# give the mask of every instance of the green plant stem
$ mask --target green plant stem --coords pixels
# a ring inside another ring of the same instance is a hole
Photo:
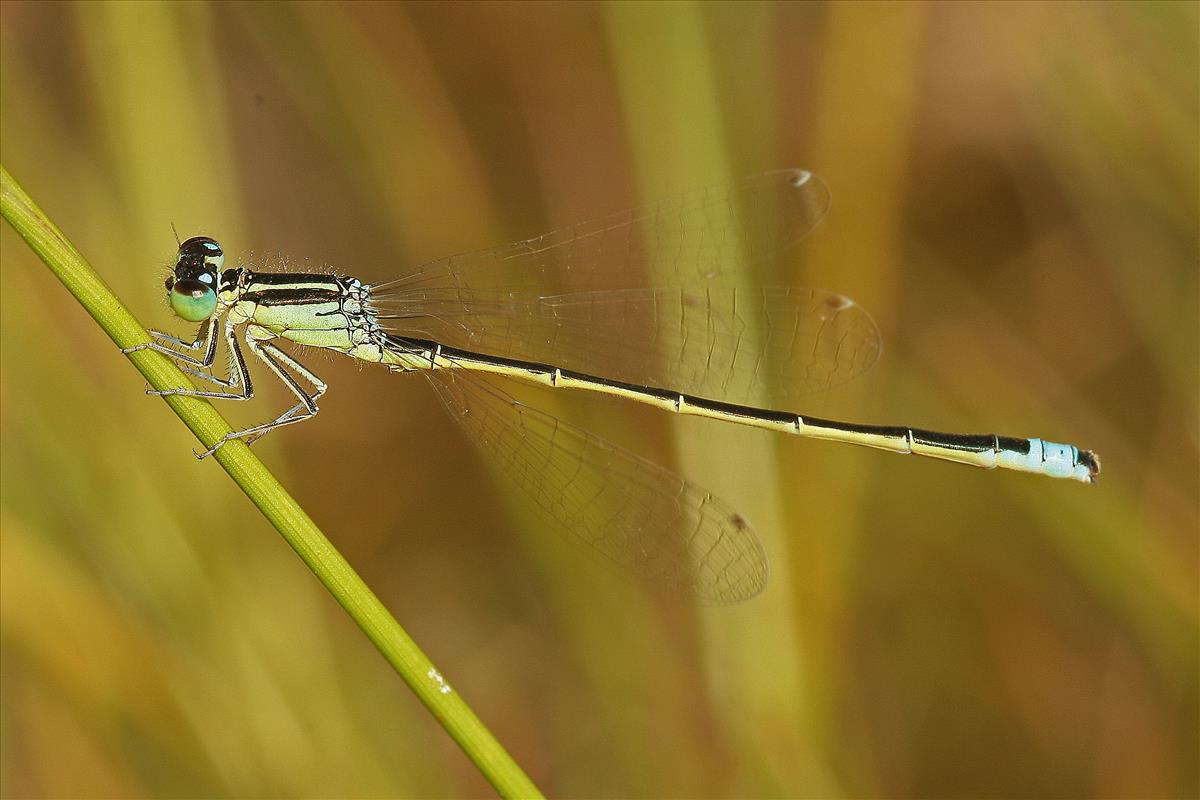
[[[215,452],[215,459],[286,540],[500,794],[505,797],[541,797],[540,792],[460,696],[445,683],[436,668],[298,504],[242,441],[234,439]],[[0,212],[120,348],[126,348],[149,341],[148,334],[59,230],[29,198],[4,167],[0,165]],[[210,403],[198,397],[170,396],[163,399],[207,448],[232,429]],[[170,359],[151,351],[138,351],[128,357],[153,388],[162,390],[189,385],[185,376]]]

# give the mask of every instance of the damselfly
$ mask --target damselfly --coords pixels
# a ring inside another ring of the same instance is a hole
[[[131,349],[153,349],[178,360],[189,375],[215,385],[217,390],[178,389],[157,393],[243,400],[253,397],[253,384],[239,340],[294,394],[297,403],[270,421],[229,434],[198,457],[208,456],[234,437],[250,442],[276,428],[310,419],[327,387],[318,376],[274,343],[280,339],[427,376],[447,409],[463,428],[559,526],[644,578],[712,600],[733,601],[754,595],[765,585],[768,559],[747,521],[709,492],[622,448],[510,398],[493,378],[616,395],[669,411],[897,452],[1091,482],[1099,473],[1099,459],[1089,451],[1036,439],[940,433],[906,427],[843,423],[771,409],[776,405],[848,380],[868,370],[880,351],[880,336],[870,316],[847,297],[816,289],[746,286],[746,267],[773,260],[815,226],[830,205],[825,184],[806,171],[786,170],[757,175],[729,186],[704,189],[508,246],[437,260],[388,283],[369,284],[341,274],[291,274],[225,267],[222,246],[203,235],[183,242],[166,288],[173,312],[201,328],[192,342],[153,330],[154,341]],[[226,377],[210,372],[222,338],[230,351]]]

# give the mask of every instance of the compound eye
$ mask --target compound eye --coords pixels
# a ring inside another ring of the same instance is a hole
[[[209,237],[202,236],[191,238],[182,243],[179,248],[179,262],[202,263],[218,272],[223,267],[224,259],[223,251],[219,243]]]
[[[192,279],[179,279],[174,282],[170,292],[170,303],[174,312],[184,320],[192,322],[200,322],[210,318],[216,309],[217,301],[217,296],[213,287],[200,281]]]

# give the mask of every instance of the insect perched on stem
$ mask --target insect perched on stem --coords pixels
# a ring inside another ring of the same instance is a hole
[[[829,208],[828,190],[807,171],[786,170],[755,175],[729,186],[704,189],[497,249],[451,257],[425,265],[392,282],[369,284],[345,275],[268,273],[227,267],[219,243],[203,235],[183,242],[166,289],[175,314],[202,327],[193,342],[152,331],[155,341],[131,349],[156,349],[178,360],[187,374],[219,387],[151,392],[239,400],[253,397],[253,383],[239,339],[294,395],[297,403],[269,421],[229,434],[201,455],[205,458],[233,437],[252,442],[271,430],[314,417],[327,384],[274,342],[279,340],[330,350],[400,371],[425,373],[453,417],[556,522],[597,550],[656,583],[722,602],[743,599],[761,591],[767,576],[767,557],[750,523],[709,492],[622,448],[512,399],[493,380],[499,378],[613,395],[679,414],[696,415],[790,434],[1092,483],[1101,469],[1094,453],[1045,440],[932,432],[903,426],[864,425],[820,419],[767,407],[844,382],[868,370],[880,351],[879,333],[869,315],[848,298],[818,289],[744,286],[744,265],[775,257],[810,231]],[[224,378],[210,372],[220,340],[229,350],[230,369]]]

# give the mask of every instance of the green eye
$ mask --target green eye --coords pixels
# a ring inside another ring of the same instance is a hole
[[[182,279],[174,282],[173,286],[170,292],[170,302],[173,310],[182,319],[193,322],[198,322],[208,319],[214,312],[217,302],[217,296],[212,287],[199,281],[190,279]]]

